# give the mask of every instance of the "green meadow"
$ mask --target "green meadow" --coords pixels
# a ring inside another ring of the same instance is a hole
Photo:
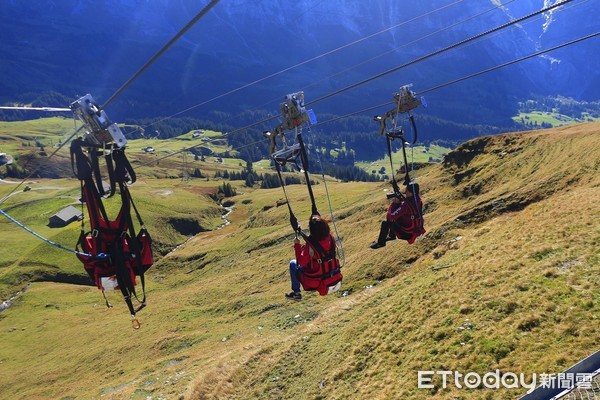
[[[6,398],[67,399],[401,399],[513,399],[525,394],[524,388],[463,390],[435,379],[433,389],[417,388],[418,370],[451,370],[469,372],[559,373],[598,349],[600,302],[600,206],[597,200],[600,181],[600,124],[591,123],[472,139],[446,154],[443,163],[429,163],[414,173],[422,189],[426,234],[412,245],[397,240],[378,250],[370,249],[388,205],[388,183],[339,182],[314,175],[314,190],[320,213],[331,218],[328,199],[343,246],[343,288],[328,297],[306,292],[302,302],[289,302],[282,295],[290,290],[288,263],[293,256],[293,234],[282,189],[245,188],[242,181],[230,181],[238,195],[225,199],[234,209],[223,227],[222,208],[211,197],[225,180],[212,178],[222,164],[192,160],[189,167],[206,171],[206,177],[182,180],[183,159],[173,156],[156,163],[149,154],[132,149],[130,157],[140,176],[130,190],[156,243],[154,266],[147,272],[147,307],[138,314],[142,329],[134,330],[120,293],[107,293],[114,307],[107,308],[100,292],[88,283],[80,262],[70,253],[51,247],[5,219],[0,219],[3,243],[0,255],[0,285],[3,300],[25,288],[0,315],[0,394]],[[77,201],[79,182],[66,176],[60,179],[31,179],[25,183],[32,189],[12,195],[1,208],[50,240],[72,248],[81,229],[76,222],[64,228],[47,228],[48,217],[62,207]],[[291,185],[286,188],[294,212],[305,229],[311,206],[305,185]],[[10,192],[16,179],[0,181],[0,197]],[[441,156],[445,150],[432,147],[419,157]],[[118,202],[108,199],[110,210],[116,213]],[[187,235],[190,225],[196,233]]]

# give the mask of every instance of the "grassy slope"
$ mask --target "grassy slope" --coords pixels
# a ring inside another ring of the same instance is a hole
[[[443,159],[445,154],[452,150],[432,143],[427,149],[425,146],[416,146],[413,148],[407,145],[407,159],[409,163],[424,163],[429,162],[430,159],[438,161]],[[386,154],[383,159],[378,160],[371,162],[357,162],[356,165],[360,168],[369,173],[375,171],[378,175],[381,168],[385,166],[385,172],[383,175],[389,175],[390,171],[390,167],[389,156]],[[401,148],[401,144],[393,142],[393,146],[392,161],[396,169],[399,168],[404,164],[403,154]],[[385,145],[385,140],[381,139],[383,145]]]
[[[527,113],[521,112],[516,116],[511,119],[518,123],[524,122],[530,124],[538,123],[536,124],[540,125],[543,123],[549,124],[554,127],[579,123],[586,121],[598,121],[598,118],[594,118],[588,115],[583,118],[575,118],[565,115],[552,112],[535,111]]]
[[[308,293],[302,303],[286,303],[281,296],[288,289],[287,262],[292,253],[286,206],[275,207],[282,190],[248,190],[237,198],[231,226],[201,234],[156,264],[148,275],[149,306],[140,314],[142,329],[134,332],[128,326],[125,307],[117,294],[111,294],[115,308],[107,310],[95,288],[37,282],[6,311],[0,314],[0,392],[19,398],[176,398],[427,398],[431,393],[416,389],[416,371],[446,369],[469,371],[558,372],[596,349],[600,300],[597,289],[599,275],[600,207],[597,202],[600,182],[600,125],[596,123],[565,128],[477,139],[461,146],[447,158],[447,162],[418,171],[427,208],[427,236],[412,246],[397,242],[375,252],[369,249],[385,210],[384,185],[371,183],[330,183],[329,187],[346,253],[344,295],[321,297]],[[514,398],[523,391],[468,391],[438,390],[437,398]],[[303,186],[290,186],[288,191],[296,213],[304,223],[311,204]],[[323,183],[314,187],[322,212],[326,212]],[[474,328],[461,330],[467,320]],[[432,271],[437,265],[450,268]]]

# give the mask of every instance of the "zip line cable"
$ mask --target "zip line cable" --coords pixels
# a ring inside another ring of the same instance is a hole
[[[404,44],[400,46],[369,59],[333,74],[327,77],[314,82],[302,89],[304,90],[317,84],[354,69],[358,67],[397,51],[436,35],[455,27],[477,18],[485,14],[503,7],[510,3],[514,2],[516,0],[509,0],[504,3],[498,5],[492,8],[479,13],[431,33]]]
[[[73,111],[69,108],[45,107],[36,107],[16,106],[0,106],[0,109],[7,110],[18,110],[35,111],[56,112],[71,112]]]
[[[346,48],[379,34],[383,33],[423,17],[428,16],[463,1],[463,0],[455,2],[431,11],[386,29],[362,38],[300,63],[273,74],[250,83],[192,107],[172,115],[151,123],[141,128],[143,129],[210,102],[269,78],[275,76],[299,66],[333,53],[341,49]],[[157,59],[179,38],[205,14],[216,4],[215,0],[204,9],[173,38],[133,77],[106,102],[102,109],[119,94],[136,78],[152,64]],[[456,23],[404,45],[391,51],[394,51],[417,42],[475,18],[505,5],[515,0],[510,0],[493,8]],[[328,98],[379,77],[381,76],[376,76],[364,81],[360,82],[349,87],[320,98],[307,104],[311,104],[326,98]],[[235,130],[228,133],[237,133],[238,131],[245,130],[260,124],[265,123],[277,118],[279,116],[273,116],[256,123]],[[434,53],[429,54],[425,59],[450,49],[446,48]],[[341,73],[347,71],[372,60],[379,57],[374,58],[340,72]],[[391,71],[383,72],[382,76],[408,65],[403,65]],[[471,38],[450,47],[456,47],[467,41],[475,39]],[[519,20],[518,21],[547,10],[545,9]],[[420,59],[411,61],[411,65],[421,60]],[[558,4],[547,8],[548,9],[558,6]],[[565,3],[573,0],[566,0],[562,3]],[[488,33],[485,33],[478,36],[483,36]],[[501,27],[494,29],[497,30],[503,28]]]
[[[415,40],[411,42],[383,54],[384,55],[420,41],[437,34],[476,18],[488,12],[495,10],[508,4],[516,0],[510,0],[504,3],[444,28]],[[244,86],[187,109],[144,126],[141,128],[143,129],[168,119],[197,107],[208,103],[215,99],[220,98],[254,84],[251,83]],[[229,134],[236,133],[273,120],[280,117],[275,115],[256,123],[228,132]],[[382,56],[381,55],[351,67],[316,82],[317,83],[353,69],[378,58]],[[323,56],[328,53],[320,55],[304,62],[288,68],[279,72],[253,82],[256,83],[294,68],[305,63]],[[448,5],[399,24],[394,27],[397,27],[424,16],[430,15],[438,11],[448,7],[457,3],[453,3]],[[278,100],[274,99],[262,104],[261,107]],[[376,34],[391,30],[393,27],[376,33]],[[350,44],[337,48],[339,49],[350,46]],[[315,83],[306,86],[306,88],[313,86]],[[364,38],[352,43],[356,43],[365,39]],[[373,33],[370,37],[377,35]],[[337,50],[332,50],[331,53]]]
[[[409,66],[425,60],[442,53],[453,49],[475,40],[493,33],[542,13],[546,12],[550,10],[568,3],[574,0],[564,0],[560,2],[509,22],[456,43],[418,58],[406,63],[383,72],[366,79],[353,84],[316,99],[310,102],[306,103],[306,106],[313,104],[337,95],[392,73]]]
[[[478,72],[435,86],[417,93],[417,95],[420,95],[473,78],[522,61],[562,48],[599,36],[600,32],[597,32],[541,51],[539,51],[531,54]],[[315,127],[327,124],[356,115],[382,108],[395,102],[391,101],[363,109],[318,123],[312,126]],[[164,156],[152,161],[141,164],[140,167],[149,165],[172,156],[176,155],[193,148],[203,145],[202,143]],[[232,147],[232,150],[239,150],[243,148],[252,146],[264,142],[261,140],[237,147]],[[212,139],[215,140],[224,138],[224,136]],[[313,147],[316,145],[311,141]],[[318,163],[322,166],[320,159]]]
[[[101,108],[104,109],[119,95],[152,64],[159,58],[182,36],[206,14],[211,9],[217,4],[219,0],[213,0],[207,5],[162,48],[139,70],[109,98]],[[39,167],[26,177],[6,196],[0,199],[0,205],[28,179],[41,168]],[[78,129],[45,160],[49,160],[85,126],[83,125]],[[58,109],[54,108],[53,111],[62,111],[66,109]],[[44,107],[42,108],[50,109],[50,107]]]
[[[598,32],[540,51],[528,55],[473,74],[436,86],[420,92],[419,94],[429,92],[490,72],[537,56],[599,36],[600,32]],[[44,241],[58,248],[86,256],[90,255],[72,250],[49,240],[34,232],[22,224],[0,209],[0,213],[12,222]],[[374,107],[370,107],[362,110],[316,124],[315,126],[333,122],[337,120],[369,111],[388,105],[394,102],[389,102]],[[160,158],[151,162],[140,165],[145,166],[188,150],[185,149]],[[244,147],[252,146],[263,141],[257,141],[231,150],[238,150]],[[321,162],[319,157],[319,163],[321,167],[322,174],[324,180],[324,173]],[[6,200],[10,194],[0,200],[0,204]],[[338,238],[337,228],[334,224]],[[72,137],[79,131],[77,131],[70,137]],[[331,203],[329,203],[330,208],[331,210]]]
[[[198,104],[142,127],[143,129],[176,116],[253,85],[325,56],[363,41],[377,35],[391,30],[408,23],[435,13],[463,1],[464,0],[460,0],[406,21],[365,37],[304,61],[280,71],[254,81]],[[307,87],[313,86],[317,83],[353,69],[359,66],[381,57],[385,55],[418,42],[481,16],[496,9],[501,8],[515,0],[509,0],[492,8],[477,14],[403,45],[392,50],[327,77],[309,85]],[[566,0],[559,4],[556,4],[492,30],[449,47],[457,47],[467,42],[496,31],[530,17],[547,11],[552,8],[557,7],[573,0]],[[306,104],[308,105],[333,96],[342,92],[363,84],[373,79],[367,80],[322,97]],[[235,130],[228,133],[234,133],[271,121],[279,116],[273,116],[256,123]],[[383,73],[382,76],[423,60],[417,59],[409,63]],[[446,48],[437,52],[426,55],[423,59],[433,56],[451,48]],[[277,100],[272,100],[264,104],[268,104]]]
[[[496,66],[447,82],[416,93],[416,95],[421,95],[468,79],[473,78],[522,61],[550,52],[562,48],[590,39],[600,35],[600,31],[562,44],[554,46],[550,48],[536,52],[520,58],[512,60]],[[381,104],[337,117],[315,124],[314,127],[330,123],[353,116],[385,107],[394,104],[394,100]]]
[[[593,38],[600,35],[600,31],[592,34],[543,50],[539,51],[517,59],[471,74],[462,77],[427,89],[415,94],[420,95],[472,78],[473,78],[522,61],[562,48]],[[394,104],[394,100],[381,104],[363,109],[324,121],[318,123],[312,126],[313,128],[347,118],[353,116],[376,110]],[[196,147],[203,145],[203,143],[184,149],[162,157],[156,160],[139,165],[145,166]],[[264,142],[260,140],[238,147],[234,147],[230,150],[237,150]],[[233,131],[225,135],[214,138],[212,140],[223,139],[230,135]],[[253,125],[264,122],[262,121]]]
[[[371,77],[328,94],[314,100],[306,103],[305,107],[340,94],[344,92],[365,84],[406,67],[417,63],[450,50],[452,50],[465,44],[498,31],[555,8],[573,1],[574,0],[563,0],[562,2],[546,7],[537,11],[504,24],[451,45],[413,60],[394,68],[372,76]],[[273,116],[229,132],[230,135],[276,119],[279,116]]]
[[[46,238],[35,232],[18,221],[12,217],[4,211],[0,209],[0,213],[12,222],[26,231],[40,239],[45,242],[59,249],[63,250],[79,255],[87,257],[99,258],[104,258],[109,256],[104,255],[104,257],[100,257],[100,254],[96,257],[90,254],[74,250],[67,248],[62,245],[52,241]]]
[[[208,4],[164,46],[143,66],[110,97],[100,108],[104,109],[118,96],[151,65],[159,58],[182,36],[192,27],[220,1],[218,0],[213,0]]]
[[[299,63],[259,79],[200,103],[185,109],[162,119],[160,119],[142,127],[144,129],[174,117],[223,97],[254,85],[308,63],[359,43],[373,37],[414,21],[431,15],[465,0],[460,0],[455,2],[431,11],[375,33],[339,47]],[[327,78],[321,79],[317,83],[347,71],[352,69],[361,64],[346,69]],[[273,99],[257,107],[263,107],[279,99]],[[486,12],[491,11],[515,0],[511,0]],[[464,20],[451,26],[452,27],[468,20]],[[278,117],[273,115],[269,121]],[[438,33],[449,28],[445,28],[435,33]],[[418,39],[410,44],[412,44],[422,39]],[[378,57],[365,61],[368,62]],[[316,83],[306,86],[308,87],[312,86]],[[484,14],[485,12],[471,18]],[[248,129],[252,125],[243,129]]]
[[[248,83],[195,105],[146,126],[147,127],[182,114],[196,108],[207,104],[224,97],[279,75],[301,66],[317,60],[364,41],[381,34],[385,33],[419,19],[424,18],[438,12],[464,1],[465,0],[458,0],[449,4],[423,14],[390,27],[372,34],[365,36],[354,41],[341,46],[288,67]]]
[[[470,75],[465,76],[443,84],[438,85],[420,92],[417,94],[423,94],[429,92],[472,78],[516,63],[522,61],[535,57],[548,52],[552,51],[584,41],[595,37],[600,35],[600,31],[592,34],[552,47],[511,61],[492,67]]]
[[[381,33],[383,33],[407,23],[449,7],[459,2],[455,2],[424,14],[420,16],[386,29],[335,49],[270,75],[201,103],[149,124],[133,130],[131,133],[142,130],[156,124],[174,117],[195,108],[227,95],[248,87],[254,84],[275,76],[299,66],[339,50],[360,42]],[[416,43],[481,16],[487,13],[503,7],[516,0],[510,0],[506,2],[441,29],[417,39],[365,61],[314,82],[304,87],[304,89],[311,87],[321,82],[354,69],[359,66],[363,65],[388,54]],[[0,106],[0,109],[13,110],[29,110],[67,112],[72,109],[64,108],[42,107],[37,108],[27,107],[6,107]],[[278,100],[273,99],[256,108],[259,108]],[[261,122],[267,122],[279,116],[274,116],[269,119]],[[239,129],[248,129],[254,125]]]
[[[520,18],[514,20],[495,28],[471,37],[447,47],[416,59],[387,71],[381,73],[359,82],[321,97],[307,104],[313,104],[359,86],[363,84],[374,80],[405,67],[458,47],[462,45],[510,26],[539,14],[573,1],[574,0],[563,0],[562,2],[552,5]],[[137,73],[136,77],[154,61],[178,38],[186,31],[202,16],[207,12],[209,8],[215,5],[218,0],[214,0],[193,20],[174,38]],[[227,133],[230,135],[270,121],[280,116],[273,116],[257,122],[229,132]],[[127,85],[133,81],[133,77],[118,92],[122,92]],[[326,122],[332,121],[356,114],[352,113]],[[108,100],[112,101],[117,94],[115,94]],[[49,158],[55,154],[56,150]]]

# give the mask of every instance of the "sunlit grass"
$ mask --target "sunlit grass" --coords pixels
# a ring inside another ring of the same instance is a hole
[[[288,261],[293,257],[292,234],[282,189],[243,188],[241,180],[232,182],[240,194],[228,199],[234,203],[229,226],[195,235],[176,251],[160,259],[147,274],[148,306],[139,314],[142,330],[132,331],[120,293],[108,293],[115,307],[107,310],[97,288],[36,281],[0,317],[0,392],[21,398],[149,398],[283,398],[430,398],[433,393],[416,388],[417,370],[452,370],[483,373],[497,369],[519,373],[557,373],[598,349],[600,209],[597,201],[600,176],[598,123],[565,128],[476,139],[448,156],[448,167],[436,163],[416,172],[425,202],[427,235],[412,246],[397,240],[382,249],[370,250],[386,211],[385,183],[342,183],[327,179],[329,193],[346,254],[342,292],[324,297],[308,292],[300,303],[286,301],[282,295],[289,290]],[[139,181],[130,188],[150,230],[166,245],[187,238],[170,231],[164,219],[175,216],[194,218],[211,229],[219,223],[221,209],[207,197],[222,181],[201,179],[151,178],[155,167],[142,167]],[[25,262],[40,262],[44,257],[60,261],[58,267],[73,273],[82,266],[70,255],[57,259],[58,253],[2,221],[0,226]],[[12,212],[46,234],[44,209],[63,205],[58,199],[43,199],[43,191],[30,191],[11,198]],[[442,389],[438,381],[436,398],[518,398],[525,390],[476,390]],[[305,229],[311,209],[305,185],[289,185],[287,189],[293,211]],[[329,213],[324,181],[314,175],[316,202],[323,216]],[[74,195],[78,181],[64,179],[50,195]],[[78,233],[75,223],[53,237],[65,244]],[[175,176],[180,166],[175,162],[163,162],[160,168]],[[31,195],[31,213],[19,203]],[[32,267],[28,263],[20,273],[28,273]],[[11,260],[3,245],[2,257]]]

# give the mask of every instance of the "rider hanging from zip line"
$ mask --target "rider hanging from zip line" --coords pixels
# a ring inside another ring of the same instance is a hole
[[[309,236],[302,235],[307,242],[302,246],[298,237],[293,240],[296,259],[291,260],[289,266],[292,292],[285,294],[286,299],[298,301],[302,300],[301,286],[306,290],[317,290],[322,295],[337,291],[341,285],[342,276],[339,272],[340,265],[335,256],[336,252],[336,243],[331,233],[328,222],[319,215],[312,215],[309,221]]]
[[[303,124],[309,122],[315,125],[316,119],[311,110],[306,110],[304,106],[304,92],[297,92],[285,96],[286,101],[280,104],[280,111],[284,120],[271,132],[265,132],[265,136],[270,139],[270,153],[276,169],[286,199],[290,216],[290,224],[296,235],[294,242],[295,258],[289,262],[292,291],[284,296],[288,299],[298,301],[302,300],[301,287],[306,291],[318,291],[320,295],[325,295],[335,292],[341,287],[342,275],[340,271],[341,266],[337,254],[337,246],[336,241],[331,234],[328,222],[322,218],[317,208],[309,176],[309,164],[305,145],[301,133]],[[282,168],[288,162],[294,163],[303,171],[312,207],[309,223],[310,235],[304,234],[292,209],[286,192],[285,185],[281,172]],[[296,143],[290,146],[286,145],[285,130],[294,130]],[[280,136],[283,147],[277,151],[276,136]],[[299,235],[306,240],[306,245],[300,245]]]
[[[379,235],[377,241],[369,245],[373,249],[377,249],[381,247],[385,247],[387,241],[398,239],[406,240],[410,244],[414,243],[417,237],[427,232],[423,229],[422,208],[422,201],[419,194],[420,190],[419,185],[414,182],[406,186],[404,196],[393,196],[393,200],[388,209],[386,219],[382,221]]]
[[[396,104],[395,108],[389,111],[382,117],[376,115],[375,120],[380,122],[380,136],[385,133],[388,153],[392,170],[395,171],[392,160],[392,149],[391,142],[396,139],[401,140],[405,172],[404,182],[405,188],[404,196],[400,191],[394,174],[392,177],[393,192],[386,197],[394,199],[388,208],[386,219],[382,221],[377,241],[369,245],[373,250],[386,246],[386,242],[397,238],[405,240],[410,244],[426,232],[423,226],[423,218],[422,203],[419,185],[410,178],[408,162],[405,149],[407,144],[402,127],[396,128],[396,118],[399,113],[408,113],[414,134],[413,145],[417,140],[417,131],[414,118],[410,111],[420,105],[424,104],[424,99],[416,97],[415,93],[409,89],[411,85],[407,85],[400,88],[399,92],[392,95]],[[388,130],[386,121],[390,117],[392,121],[393,128]]]

